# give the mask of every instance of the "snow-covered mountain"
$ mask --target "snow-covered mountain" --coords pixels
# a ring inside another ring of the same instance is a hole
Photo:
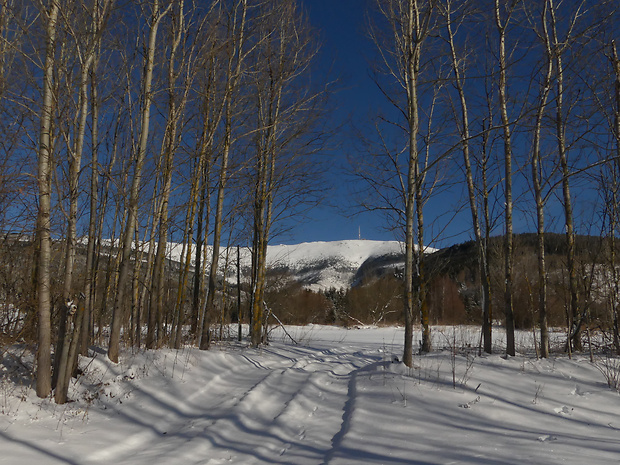
[[[286,272],[294,279],[303,284],[306,288],[316,291],[334,288],[347,288],[360,282],[367,276],[378,276],[398,269],[402,270],[404,265],[404,244],[398,241],[346,240],[327,242],[309,242],[292,245],[269,245],[267,252],[267,265],[270,270]],[[236,282],[237,248],[223,248],[220,257],[220,268],[230,282]],[[242,279],[247,279],[251,263],[250,249],[240,248],[240,263]],[[168,256],[172,262],[178,262],[183,252],[181,244],[168,244]],[[208,246],[206,255],[208,260],[211,255],[211,250]],[[434,252],[434,249],[427,248],[427,253]]]
[[[347,288],[362,279],[364,270],[369,272],[374,271],[368,265],[373,262],[379,266],[403,267],[403,244],[395,241],[345,240],[332,242],[313,242],[294,245],[281,245],[269,246],[267,254],[268,266],[272,269],[284,269],[288,271],[300,282],[306,287],[312,290],[324,290],[332,287],[339,288]]]

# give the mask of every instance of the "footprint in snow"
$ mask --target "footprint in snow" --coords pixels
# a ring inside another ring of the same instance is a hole
[[[590,394],[590,392],[586,391],[582,391],[579,385],[576,385],[574,390],[572,392],[571,390],[571,395],[584,396]]]
[[[459,407],[468,409],[472,407],[472,405],[476,404],[476,403],[480,402],[481,398],[478,395],[475,399],[469,402],[461,404],[459,404]]]
[[[291,445],[290,443],[286,443],[284,447],[284,448],[281,449],[279,453],[280,456],[284,455],[291,447]]]
[[[566,406],[561,406],[563,407],[558,407],[553,410],[558,414],[563,415],[571,415],[574,409]]]

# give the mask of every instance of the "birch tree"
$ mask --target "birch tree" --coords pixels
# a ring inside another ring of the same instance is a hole
[[[172,11],[167,79],[167,89],[168,105],[166,121],[160,155],[160,168],[162,175],[161,192],[156,202],[155,222],[153,230],[159,225],[159,236],[152,274],[152,292],[155,304],[151,306],[146,343],[147,348],[156,348],[156,342],[154,337],[157,317],[162,311],[164,288],[164,258],[166,253],[169,224],[169,203],[172,183],[174,159],[178,144],[178,133],[180,120],[187,100],[187,93],[178,96],[177,83],[180,72],[178,68],[184,66],[179,61],[178,53],[185,30],[185,19],[184,2],[180,0]],[[154,247],[150,247],[148,251],[152,251]],[[146,273],[150,272],[149,266]]]
[[[515,341],[514,334],[515,330],[513,300],[513,264],[514,260],[513,253],[514,246],[513,229],[513,200],[512,196],[513,156],[512,123],[508,114],[507,76],[508,62],[506,52],[506,31],[516,7],[519,2],[504,2],[500,0],[495,0],[494,14],[498,37],[498,59],[499,77],[498,82],[499,104],[503,134],[504,150],[504,161],[505,175],[504,179],[505,191],[505,235],[504,248],[505,270],[505,284],[504,307],[506,334],[506,351],[508,355],[515,356]]]
[[[564,37],[559,37],[557,16],[558,10],[551,0],[549,5],[550,23],[550,39],[547,52],[551,55],[555,68],[555,134],[557,146],[557,153],[562,179],[561,183],[563,202],[567,251],[567,269],[569,286],[570,302],[569,322],[571,327],[568,344],[569,351],[572,349],[581,350],[581,328],[582,322],[580,317],[576,262],[574,216],[570,185],[571,171],[568,159],[566,131],[566,109],[564,104],[565,90],[565,73],[563,57],[568,48],[573,42],[573,33],[576,22],[582,14],[583,2],[578,4],[573,17],[569,20]]]
[[[545,0],[540,17],[540,30],[538,34],[544,45],[543,73],[540,92],[537,103],[535,122],[533,133],[533,144],[531,156],[531,165],[533,192],[535,200],[537,223],[538,285],[538,301],[539,323],[541,333],[540,338],[540,355],[544,358],[549,357],[549,338],[547,316],[547,275],[545,257],[545,244],[544,240],[545,230],[544,217],[545,198],[543,191],[543,177],[541,163],[541,147],[543,120],[551,89],[551,81],[553,70],[553,64],[550,47],[550,38],[548,26],[550,0]]]
[[[413,365],[413,325],[415,307],[419,308],[422,327],[422,339],[421,352],[427,352],[431,350],[430,328],[425,296],[423,259],[424,247],[421,195],[422,188],[423,166],[418,143],[420,136],[420,113],[419,86],[422,50],[431,30],[434,2],[413,0],[391,0],[376,2],[380,12],[387,21],[392,39],[391,44],[383,44],[375,40],[380,49],[381,60],[390,76],[405,90],[405,105],[402,110],[406,122],[405,131],[407,139],[407,172],[404,184],[405,258],[404,279],[405,283],[404,300],[405,334],[403,362],[408,366]],[[415,239],[417,239],[418,253],[415,249]],[[418,306],[413,302],[417,296]]]
[[[61,316],[62,320],[58,338],[63,343],[59,345],[60,350],[56,352],[58,371],[55,398],[56,402],[60,404],[65,402],[68,388],[68,384],[73,368],[73,362],[69,356],[70,349],[69,344],[77,344],[82,315],[75,322],[74,338],[70,332],[71,321],[75,313],[72,307],[78,304],[77,297],[72,295],[72,289],[74,266],[77,242],[77,232],[79,185],[79,176],[81,169],[81,161],[85,142],[89,103],[89,96],[88,91],[93,64],[95,60],[101,33],[111,5],[111,0],[103,0],[92,5],[92,11],[86,13],[90,22],[89,29],[86,34],[80,34],[84,39],[80,40],[74,27],[70,28],[75,40],[77,58],[79,62],[78,105],[76,116],[77,123],[74,147],[68,146],[69,156],[69,199],[70,205],[67,226],[65,253],[65,276],[63,290],[63,300],[65,304]],[[78,5],[79,8],[87,5]],[[94,216],[95,212],[90,213]]]

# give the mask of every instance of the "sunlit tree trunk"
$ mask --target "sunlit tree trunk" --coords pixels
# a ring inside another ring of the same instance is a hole
[[[209,197],[209,185],[208,166],[206,166],[202,173],[196,173],[201,176],[200,196],[198,208],[198,212],[196,238],[195,263],[193,281],[192,309],[191,314],[191,326],[190,330],[192,335],[196,336],[200,323],[200,307],[203,284],[202,276],[204,247],[205,241],[205,231],[208,231],[208,218],[210,210],[208,207]]]
[[[255,78],[253,91],[256,101],[256,120],[255,151],[252,166],[254,179],[253,218],[252,273],[251,310],[252,316],[251,341],[254,346],[267,342],[267,326],[271,310],[266,307],[267,271],[267,250],[269,239],[278,216],[278,201],[290,205],[291,199],[302,197],[304,186],[295,184],[290,191],[286,189],[297,176],[309,179],[313,174],[302,165],[295,162],[304,157],[307,150],[307,135],[312,133],[312,138],[316,137],[314,122],[321,109],[322,91],[315,92],[309,91],[297,92],[297,88],[303,86],[313,59],[317,52],[316,42],[295,1],[277,0],[267,5],[257,33],[259,44],[253,69]]]
[[[91,33],[83,43],[76,35],[76,50],[80,63],[80,73],[78,93],[77,125],[75,137],[75,147],[68,147],[69,157],[69,199],[70,203],[66,237],[65,260],[65,277],[63,291],[63,308],[61,314],[61,324],[58,339],[61,343],[57,354],[60,358],[57,363],[58,371],[55,398],[56,402],[61,404],[66,402],[69,381],[73,368],[73,362],[70,358],[70,344],[77,348],[77,341],[72,341],[72,335],[79,336],[79,330],[77,326],[71,331],[71,323],[78,324],[78,320],[73,321],[75,316],[72,306],[78,307],[77,296],[72,295],[73,278],[77,241],[78,200],[79,194],[79,176],[81,168],[81,161],[84,148],[89,106],[89,96],[88,91],[91,78],[91,71],[99,45],[99,38],[110,2],[103,0],[100,5],[98,1],[93,7],[91,18]],[[80,315],[79,324],[84,319]]]
[[[254,277],[251,302],[252,316],[251,340],[254,346],[266,342],[265,326],[266,318],[264,305],[266,278],[266,255],[270,221],[270,193],[276,154],[277,134],[279,128],[283,80],[285,53],[289,38],[285,31],[284,21],[292,21],[291,11],[274,9],[271,14],[277,11],[279,17],[278,24],[272,29],[264,29],[266,54],[265,67],[262,71],[269,76],[264,83],[258,80],[256,93],[258,97],[257,109],[258,115],[258,128],[256,155],[256,173],[254,201],[253,255]],[[274,42],[279,41],[279,46]]]
[[[418,227],[421,227],[422,212],[420,176],[420,158],[418,144],[420,125],[418,91],[422,45],[428,33],[430,17],[430,4],[427,13],[422,15],[421,6],[417,0],[408,0],[400,14],[403,28],[400,46],[401,52],[405,58],[403,65],[404,76],[407,99],[407,116],[409,141],[407,187],[405,214],[406,218],[405,241],[405,343],[403,361],[407,366],[412,366],[413,343],[412,336],[414,308],[414,294],[417,293],[421,308],[422,338],[421,352],[431,351],[430,331],[427,307],[421,286],[424,279],[422,266],[415,267],[416,254],[414,241],[416,234],[415,225],[417,217]],[[424,253],[424,238],[417,235],[419,257]],[[414,279],[419,283],[414,290]],[[421,259],[418,263],[424,263]]]
[[[542,28],[539,34],[545,45],[545,68],[541,91],[537,106],[536,117],[533,138],[533,146],[531,158],[532,180],[537,216],[537,244],[538,266],[538,303],[540,334],[540,356],[546,359],[549,355],[549,336],[547,316],[547,276],[545,256],[544,196],[542,186],[543,180],[541,162],[541,134],[543,119],[551,88],[551,81],[553,69],[552,53],[550,47],[550,39],[548,31],[548,0],[544,4],[541,16],[541,24]]]
[[[155,348],[157,342],[155,336],[157,317],[163,310],[164,281],[163,277],[169,225],[169,208],[172,180],[174,159],[178,141],[178,127],[186,99],[180,102],[178,100],[176,85],[178,74],[177,54],[184,32],[184,2],[181,0],[173,11],[174,15],[171,46],[168,61],[168,112],[161,152],[161,170],[163,178],[158,210],[156,214],[159,231],[157,250],[152,273],[152,294],[149,321],[146,342],[147,348]]]
[[[566,342],[572,346],[568,349],[581,350],[581,328],[582,322],[580,317],[577,284],[575,256],[575,237],[573,211],[569,180],[571,175],[568,160],[566,145],[566,132],[564,114],[564,69],[562,55],[568,44],[569,37],[564,41],[560,43],[557,31],[556,16],[556,8],[551,0],[549,0],[549,9],[551,21],[551,30],[552,42],[550,48],[552,52],[556,70],[556,96],[555,100],[556,106],[555,125],[558,156],[562,179],[562,190],[567,248],[567,268],[569,284],[570,302],[570,340]]]
[[[97,218],[104,215],[97,211],[98,201],[98,191],[99,169],[98,155],[99,145],[99,110],[98,85],[96,75],[96,60],[91,71],[91,144],[92,148],[91,157],[90,209],[89,216],[88,243],[86,261],[86,271],[84,292],[85,296],[84,313],[80,338],[81,340],[79,354],[86,355],[90,344],[91,336],[90,328],[95,296],[95,247],[97,239]]]
[[[544,114],[551,89],[551,78],[553,71],[553,62],[551,53],[547,21],[548,11],[548,1],[545,1],[541,17],[541,24],[542,28],[539,34],[545,45],[545,67],[541,90],[537,105],[531,161],[532,175],[532,183],[536,205],[537,233],[538,275],[538,314],[540,329],[540,356],[544,358],[549,357],[549,330],[547,320],[547,273],[545,259],[545,205],[542,185],[543,179],[541,163],[541,133]]]
[[[46,33],[46,54],[43,80],[43,99],[40,118],[40,128],[38,154],[38,170],[39,206],[37,222],[38,242],[37,287],[38,325],[38,343],[37,358],[36,391],[38,397],[47,397],[51,391],[51,306],[50,283],[51,239],[51,224],[50,220],[51,202],[51,178],[52,166],[51,155],[52,151],[51,140],[51,134],[53,103],[53,83],[57,24],[60,5],[58,0],[50,0],[48,10],[42,12]]]
[[[515,329],[513,303],[513,212],[512,185],[512,137],[510,121],[508,115],[507,84],[507,61],[505,48],[506,28],[510,18],[510,13],[506,20],[502,22],[502,15],[500,5],[500,0],[495,0],[495,18],[499,39],[498,61],[499,67],[499,81],[498,85],[499,95],[499,102],[502,124],[504,145],[505,191],[505,237],[504,248],[505,270],[505,285],[504,308],[506,332],[506,354],[515,356]]]

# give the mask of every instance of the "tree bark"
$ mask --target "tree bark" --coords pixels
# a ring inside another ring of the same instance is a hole
[[[178,125],[184,108],[185,98],[178,102],[176,92],[176,83],[178,75],[177,68],[177,53],[184,31],[184,2],[181,0],[178,4],[178,10],[172,33],[172,41],[168,63],[168,112],[161,152],[161,161],[163,177],[160,203],[156,215],[159,226],[159,237],[156,256],[152,272],[152,294],[146,342],[147,348],[154,348],[158,345],[160,337],[154,338],[157,324],[157,317],[163,310],[164,281],[163,277],[169,225],[169,202],[171,191],[174,158],[176,151],[178,134]]]
[[[50,220],[51,202],[51,189],[52,155],[51,136],[53,101],[53,84],[57,23],[60,6],[59,0],[49,0],[49,10],[43,13],[46,24],[46,55],[44,71],[43,94],[43,101],[41,111],[38,156],[38,170],[39,204],[37,223],[39,248],[37,269],[38,335],[36,386],[37,397],[45,398],[51,393],[51,305],[50,282],[51,242],[51,224]]]
[[[79,353],[86,356],[91,339],[90,326],[91,317],[94,306],[95,290],[95,245],[97,240],[98,194],[99,166],[98,162],[99,138],[98,134],[99,122],[99,105],[95,64],[91,72],[91,118],[92,122],[91,137],[92,140],[91,169],[90,203],[87,255],[86,259],[85,294],[84,314],[82,320],[82,326],[80,334],[81,341],[80,346]]]
[[[562,179],[562,191],[565,222],[565,228],[567,248],[567,267],[569,283],[570,303],[569,317],[571,330],[570,339],[567,343],[571,345],[570,350],[582,350],[581,335],[581,323],[577,285],[575,254],[575,240],[573,212],[569,180],[571,176],[566,148],[566,136],[564,114],[564,71],[562,55],[569,41],[560,42],[557,34],[556,15],[556,8],[551,0],[549,0],[549,8],[551,21],[552,43],[553,56],[556,69],[556,105],[555,124],[557,147]]]

